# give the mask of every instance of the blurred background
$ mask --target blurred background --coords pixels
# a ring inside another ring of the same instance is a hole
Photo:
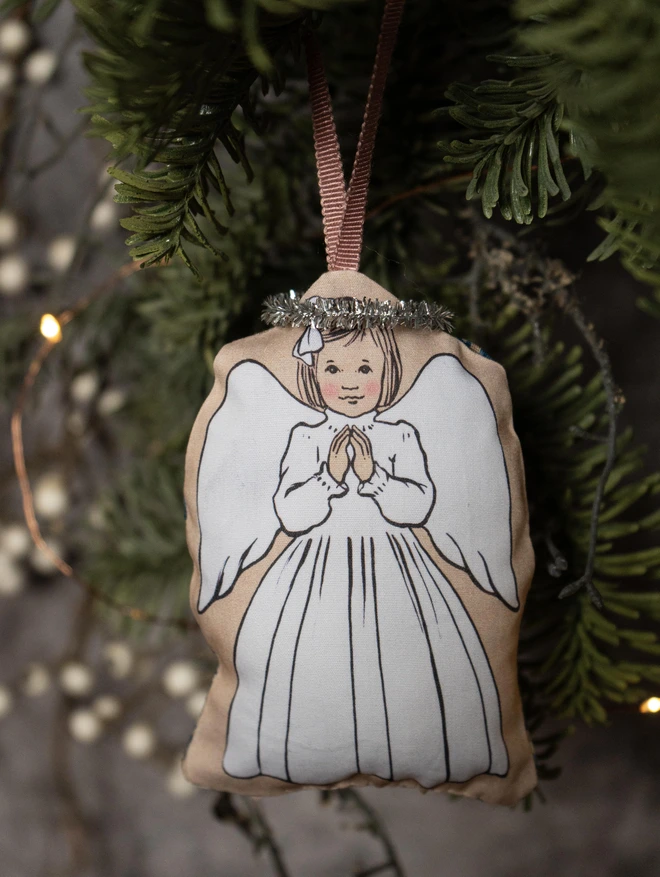
[[[608,188],[603,175],[587,195],[567,169],[575,210],[560,226],[536,217],[526,238],[498,217],[504,238],[487,228],[480,209],[465,208],[466,175],[429,152],[456,122],[428,114],[455,78],[477,82],[484,66],[459,42],[466,23],[449,3],[430,30],[450,30],[441,63],[420,37],[425,4],[410,2],[391,95],[377,149],[365,271],[403,297],[432,297],[456,307],[459,328],[510,367],[516,422],[526,452],[538,569],[521,650],[521,685],[539,759],[540,794],[514,810],[397,789],[324,796],[306,792],[256,803],[191,788],[178,765],[215,669],[214,658],[193,625],[187,609],[190,564],[184,542],[181,461],[192,419],[210,386],[210,363],[222,342],[259,330],[259,304],[267,293],[306,288],[324,268],[303,67],[293,54],[282,62],[287,78],[281,101],[270,88],[252,121],[245,105],[234,121],[236,133],[219,140],[235,216],[218,194],[211,204],[232,231],[217,238],[227,260],[184,238],[184,250],[204,279],[199,282],[181,260],[121,279],[115,272],[130,262],[119,221],[133,216],[127,180],[116,204],[108,142],[83,136],[90,123],[83,105],[103,114],[104,65],[121,61],[121,47],[95,43],[103,14],[136,15],[130,3],[84,4],[83,24],[64,2],[4,3],[0,31],[0,737],[0,872],[3,877],[144,877],[264,875],[549,875],[632,877],[660,873],[660,716],[657,632],[659,613],[657,527],[660,351],[654,286],[614,258],[584,262],[605,235],[583,206]],[[332,86],[346,156],[353,154],[380,11],[378,2],[361,11],[343,8],[323,23]],[[598,542],[605,627],[584,590],[560,605],[557,593],[584,568],[591,503],[606,453],[606,394],[590,341],[603,338],[625,405],[620,415],[616,478],[608,483],[609,523],[620,508],[635,512]],[[10,419],[19,406],[35,512],[48,547],[88,583],[86,590],[31,541],[12,458]],[[23,380],[45,342],[39,328],[44,313],[59,316],[60,328],[33,388],[22,395]],[[477,3],[490,33],[508,33],[506,3]],[[546,296],[568,292],[581,304],[587,332]],[[492,255],[499,251],[517,268],[504,283]],[[592,428],[597,441],[578,457],[574,437]],[[578,680],[565,690],[556,686],[567,659]],[[255,167],[255,180],[248,183],[239,159],[245,147]],[[625,539],[610,567],[601,560],[618,538]],[[592,678],[594,648],[608,666]],[[354,50],[367,25],[371,36],[361,55]],[[82,50],[96,52],[97,63],[83,67]],[[134,71],[127,63],[123,87],[129,90]],[[421,181],[427,192],[403,200]],[[546,419],[535,407],[545,392]],[[151,614],[174,624],[147,623]],[[61,313],[78,308],[69,324]]]

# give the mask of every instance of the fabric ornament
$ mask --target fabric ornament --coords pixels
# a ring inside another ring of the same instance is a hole
[[[358,271],[372,153],[388,67],[404,0],[387,0],[364,121],[350,182],[346,190],[328,89],[314,36],[305,41],[328,269],[302,296],[273,296],[264,305],[265,332],[224,345],[214,361],[215,383],[193,426],[186,458],[187,539],[194,565],[190,594],[192,611],[220,663],[182,765],[187,780],[204,787],[255,796],[280,794],[298,789],[390,784],[446,791],[509,806],[528,794],[537,783],[531,743],[525,728],[517,679],[517,650],[521,616],[534,569],[520,444],[513,428],[510,396],[503,367],[449,333],[449,313],[439,305],[402,301]]]

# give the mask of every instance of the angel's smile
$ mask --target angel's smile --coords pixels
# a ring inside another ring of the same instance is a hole
[[[364,398],[364,394],[358,396],[354,395],[340,396],[337,398],[343,401],[347,401],[351,405],[356,405],[358,401]]]

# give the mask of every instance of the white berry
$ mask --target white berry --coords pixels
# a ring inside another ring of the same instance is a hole
[[[196,787],[187,780],[183,773],[180,758],[177,759],[167,777],[166,784],[167,789],[172,796],[178,798],[188,798],[197,791]]]
[[[33,569],[38,573],[45,576],[54,574],[58,568],[48,554],[35,545],[31,551],[29,557],[29,562]],[[53,538],[49,537],[44,540],[48,546],[57,556],[61,557],[63,552],[63,548],[59,541]]]
[[[196,719],[200,716],[205,705],[207,695],[205,691],[198,689],[191,694],[187,699],[185,703],[185,708],[189,715]]]
[[[90,667],[80,662],[71,661],[65,664],[61,669],[59,678],[60,684],[64,692],[73,697],[83,697],[89,694],[93,688],[94,680],[94,675]]]
[[[93,210],[90,219],[90,227],[96,231],[106,231],[112,228],[116,224],[117,218],[117,208],[113,201],[107,200],[103,200],[98,203]]]
[[[98,717],[105,721],[112,721],[116,719],[121,715],[122,709],[121,701],[116,696],[110,695],[101,695],[95,699],[92,705],[92,709]]]
[[[68,415],[66,419],[66,426],[68,431],[75,436],[82,436],[84,433],[87,425],[85,417],[81,411],[75,410]]]
[[[25,22],[20,19],[13,18],[5,21],[0,26],[0,52],[10,57],[15,57],[22,54],[26,50],[30,43],[31,39],[31,32],[29,27]]]
[[[12,87],[16,80],[16,69],[14,64],[6,60],[0,60],[0,93],[7,93]]]
[[[7,597],[14,596],[22,591],[25,585],[25,575],[23,570],[18,564],[15,559],[5,552],[3,550],[0,554],[0,596]]]
[[[51,680],[51,675],[46,665],[36,662],[28,665],[22,685],[22,689],[24,694],[29,697],[37,697],[42,695],[47,691],[50,686]]]
[[[52,240],[48,248],[47,255],[48,262],[51,268],[59,273],[63,273],[70,265],[74,257],[76,248],[76,241],[72,236],[66,235],[56,237]]]
[[[100,382],[98,374],[94,371],[87,371],[78,375],[71,381],[70,390],[70,395],[74,402],[83,405],[89,403],[96,395],[98,391]]]
[[[9,254],[0,259],[0,292],[6,296],[10,297],[18,295],[25,289],[29,281],[29,270],[28,265],[24,258],[17,254]]]
[[[116,679],[124,679],[130,674],[134,666],[135,661],[133,652],[126,643],[118,641],[114,641],[106,644],[103,649],[103,656],[107,662],[109,674]]]
[[[196,690],[199,683],[199,671],[195,664],[189,661],[175,661],[168,666],[165,671],[162,678],[163,686],[167,694],[173,698],[181,698],[189,695]]]
[[[68,723],[70,732],[73,738],[82,743],[89,744],[94,742],[101,736],[103,728],[102,723],[92,710],[85,708],[79,708],[71,712]]]
[[[26,59],[23,70],[26,80],[35,85],[42,85],[49,81],[55,71],[57,64],[57,57],[54,52],[48,49],[38,49],[30,54]]]
[[[126,402],[126,396],[123,390],[116,388],[109,388],[100,395],[97,405],[97,411],[103,416],[109,416],[120,410]]]
[[[46,519],[50,520],[60,517],[68,508],[69,500],[63,476],[58,473],[47,473],[39,478],[35,484],[34,493],[34,504],[37,514]]]
[[[32,544],[32,541],[26,526],[18,524],[10,524],[0,531],[0,549],[14,559],[22,559],[28,554]]]
[[[143,760],[148,758],[154,753],[156,746],[156,736],[151,726],[145,723],[135,723],[125,730],[122,740],[123,747],[127,755],[137,760]]]
[[[107,527],[107,522],[104,510],[100,504],[96,503],[91,505],[88,512],[87,519],[90,525],[97,530],[103,530]]]
[[[11,711],[14,699],[12,694],[8,687],[0,684],[0,719],[6,717]]]

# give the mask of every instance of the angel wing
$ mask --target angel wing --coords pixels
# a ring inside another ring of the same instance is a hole
[[[492,404],[482,384],[452,354],[437,355],[426,364],[408,392],[388,410],[379,414],[376,420],[390,422],[405,420],[417,428],[427,460],[428,470],[436,489],[436,500],[425,526],[439,552],[455,566],[465,569],[475,584],[483,590],[494,594],[513,610],[519,607],[516,578],[512,566],[511,502],[508,473]]]
[[[279,483],[280,465],[292,429],[299,423],[314,425],[324,420],[324,415],[302,403],[286,390],[264,366],[254,361],[243,361],[230,370],[224,401],[209,420],[198,471],[197,500],[200,534],[199,556],[200,584],[198,611],[203,612],[214,601],[228,594],[242,571],[265,555],[270,547],[280,525],[275,513],[273,498]]]

